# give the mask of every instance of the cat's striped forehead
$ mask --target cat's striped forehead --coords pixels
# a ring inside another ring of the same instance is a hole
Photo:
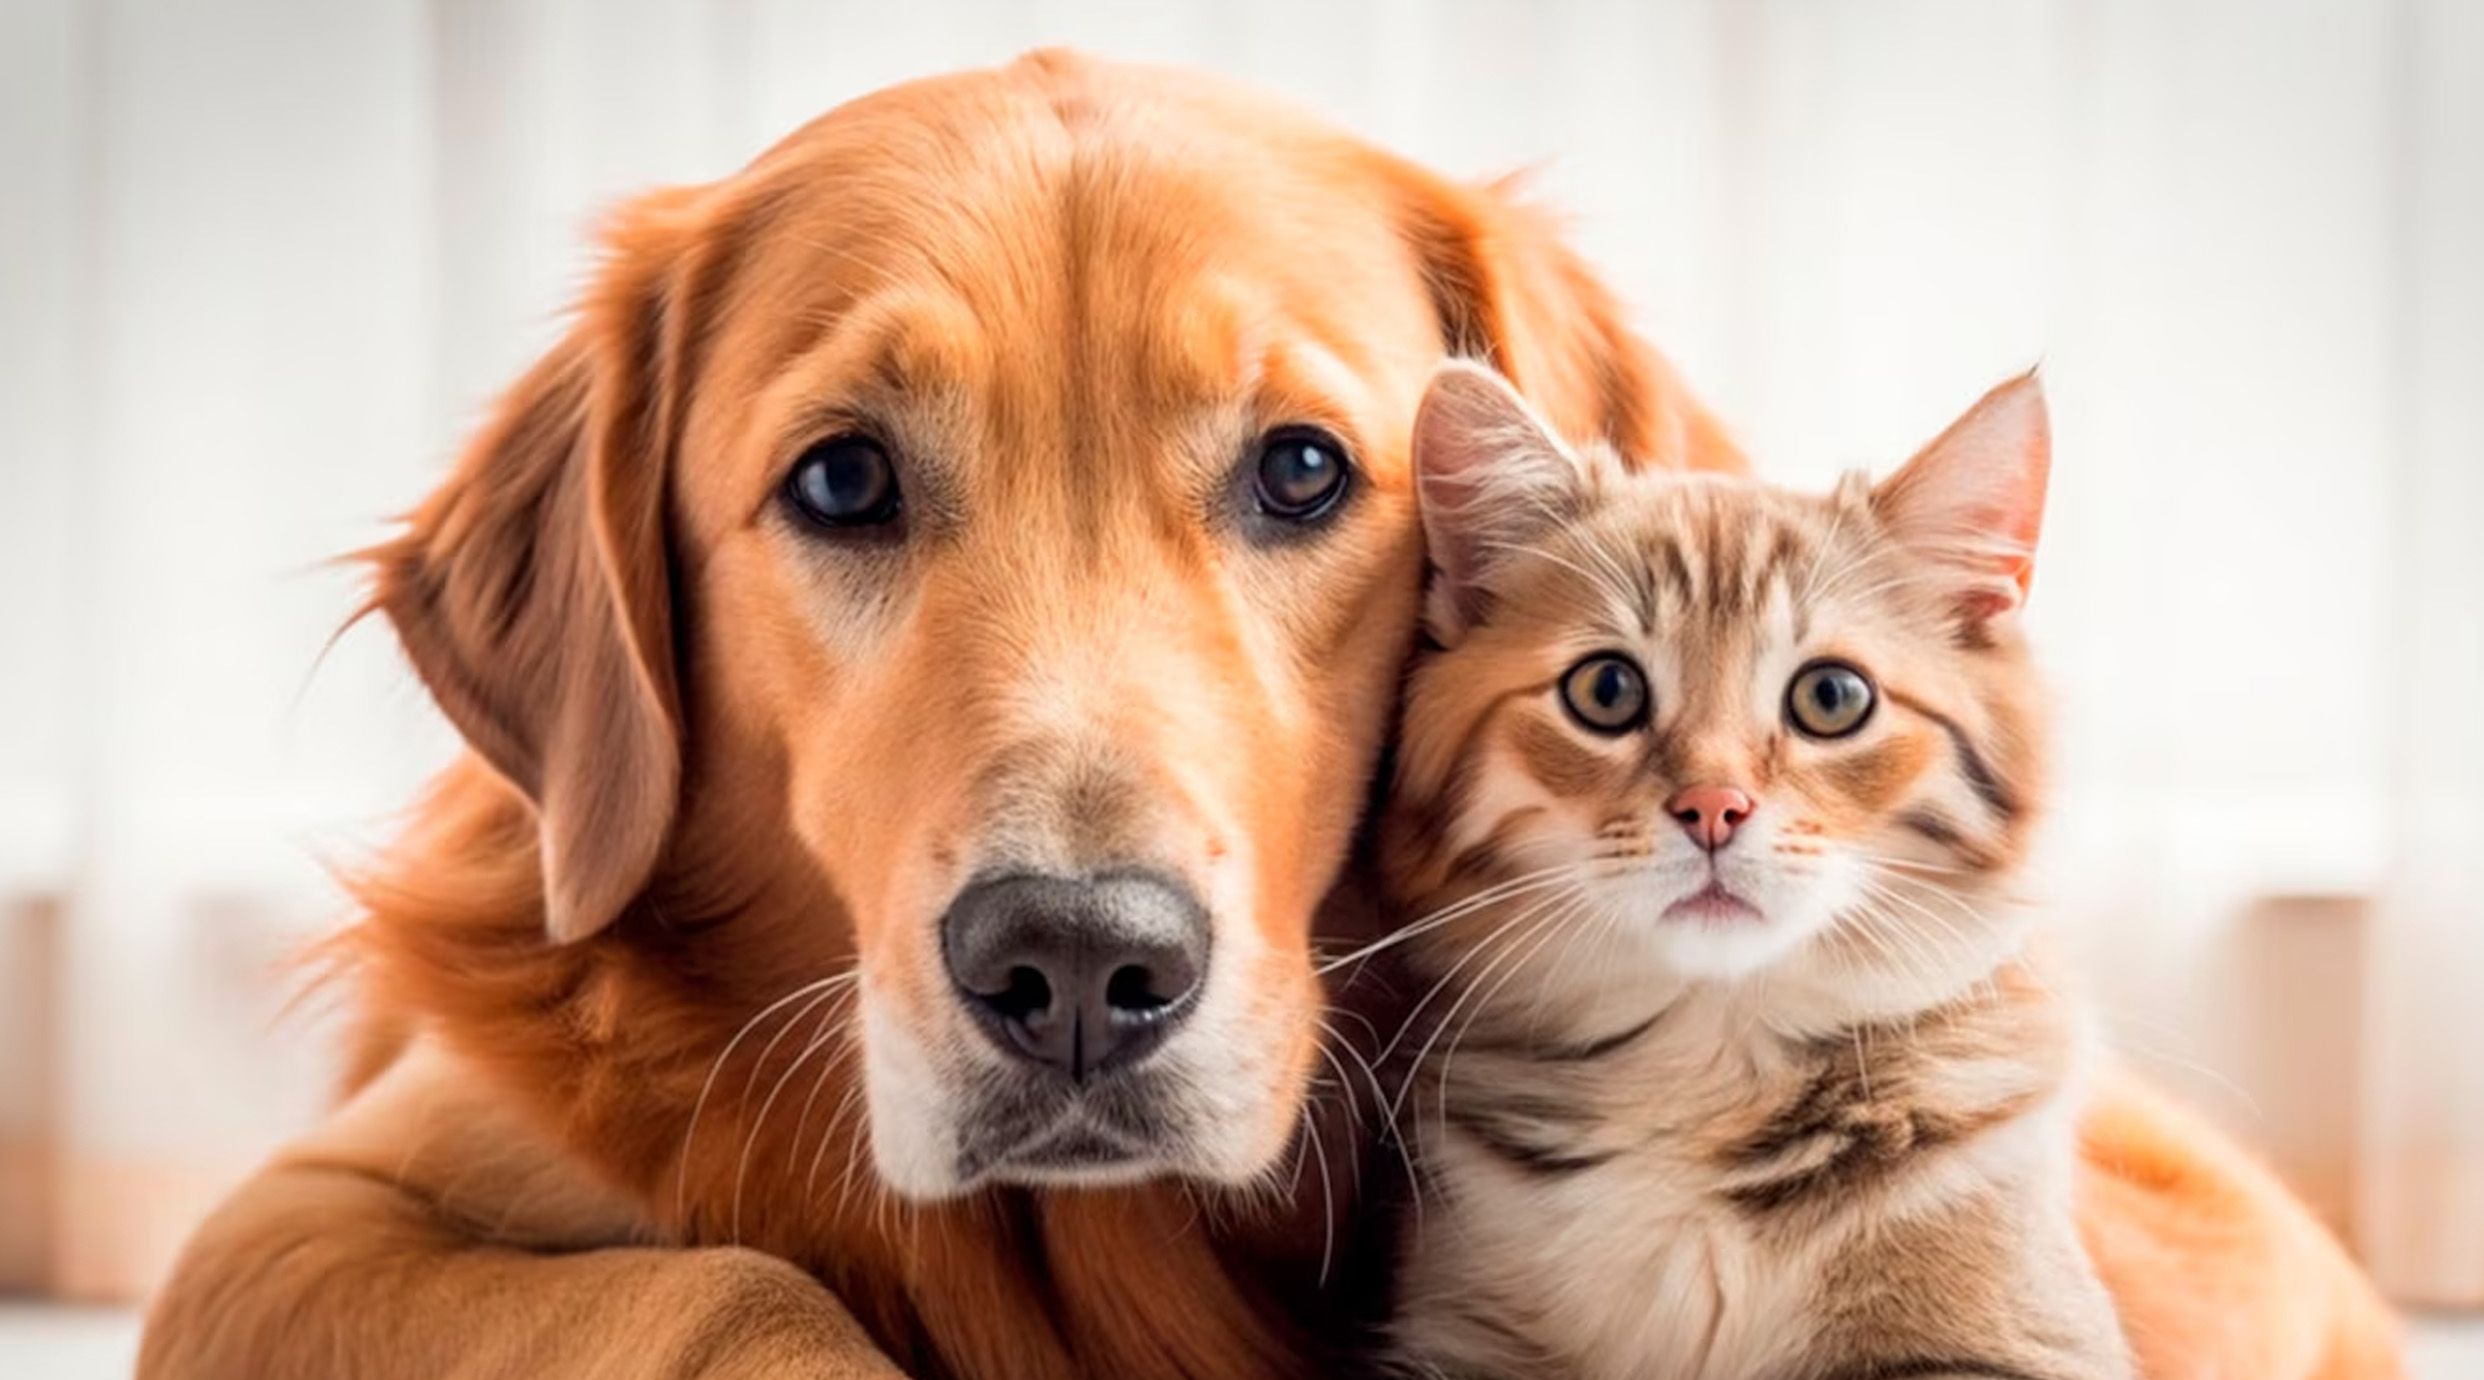
[[[1534,572],[1510,569],[1506,617],[1540,635],[1562,628],[1608,637],[1664,637],[1688,650],[1709,642],[1744,643],[1757,632],[1797,641],[1808,637],[1822,601],[1886,584],[1886,577],[1857,579],[1881,557],[1867,515],[1844,493],[1828,496],[1798,494],[1729,477],[1634,476],[1612,482],[1575,524],[1544,542]]]

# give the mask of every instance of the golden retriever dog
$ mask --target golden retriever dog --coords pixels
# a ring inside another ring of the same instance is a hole
[[[1335,1096],[1331,1009],[1312,945],[1370,938],[1357,843],[1413,637],[1424,566],[1407,462],[1414,407],[1444,353],[1491,360],[1564,432],[1657,464],[1734,469],[1737,453],[1544,222],[1496,189],[1456,185],[1264,100],[1199,78],[1039,53],[1006,68],[905,85],[840,107],[721,182],[649,195],[614,217],[607,262],[566,337],[525,377],[402,534],[371,553],[374,604],[469,747],[356,889],[361,918],[332,949],[360,1031],[340,1109],[247,1182],[196,1234],[151,1315],[144,1377],[1276,1377],[1331,1371],[1363,1336],[1388,1235],[1354,1196],[1386,1168]],[[2277,1226],[2256,1179],[2238,1191],[2212,1136],[2128,1098],[2093,1119],[2094,1245],[2157,1377],[2294,1374],[2258,1364],[2331,1338],[2327,1256]]]
[[[1544,222],[1492,190],[1456,185],[1259,98],[1198,79],[1042,52],[1007,68],[906,85],[843,106],[716,184],[659,193],[623,208],[573,330],[527,375],[401,536],[371,553],[376,605],[472,751],[432,792],[394,854],[357,886],[364,917],[340,945],[367,1032],[347,1105],[249,1185],[200,1232],[153,1316],[143,1370],[153,1376],[869,1374],[890,1357],[908,1373],[999,1377],[1299,1375],[1341,1332],[1316,1284],[1360,1168],[1354,1129],[1305,1121],[1324,1012],[1311,941],[1373,788],[1424,571],[1406,456],[1414,406],[1444,352],[1493,358],[1569,429],[1669,463],[1732,464],[1733,453]],[[1368,932],[1341,897],[1330,931]]]

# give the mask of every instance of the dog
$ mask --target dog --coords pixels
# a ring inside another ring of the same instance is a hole
[[[1445,353],[1490,361],[1562,432],[1655,464],[1738,470],[1736,449],[1543,218],[1501,187],[1457,185],[1257,96],[1200,77],[1038,52],[1010,66],[894,87],[834,110],[720,182],[644,196],[612,219],[606,262],[565,337],[525,376],[401,534],[367,554],[378,612],[469,747],[354,891],[362,917],[329,950],[359,1019],[339,1110],[246,1182],[195,1234],[151,1311],[142,1377],[1271,1377],[1332,1369],[1376,1303],[1360,1181],[1386,1163],[1314,1085],[1341,1017],[1318,978],[1314,941],[1356,946],[1379,932],[1356,846],[1413,637],[1424,565],[1405,452],[1423,383]],[[2362,1305],[2256,1187],[2236,1192],[2215,1137],[2134,1093],[2089,1118],[2090,1242],[2151,1376],[2279,1374],[2261,1361],[2337,1344],[2336,1313]]]
[[[253,1182],[198,1235],[153,1316],[146,1375],[874,1373],[994,1376],[1302,1374],[1343,1331],[1316,1285],[1368,1147],[1304,1115],[1324,1036],[1312,934],[1368,938],[1371,919],[1338,891],[1381,758],[1424,570],[1406,455],[1414,406],[1444,353],[1493,359],[1566,427],[1670,464],[1735,466],[1733,448],[1544,219],[1499,189],[1458,186],[1267,101],[1199,78],[1040,52],[1004,69],[902,85],[836,109],[720,183],[648,195],[612,220],[607,261],[566,337],[526,376],[402,534],[368,554],[378,611],[472,751],[431,792],[395,852],[354,887],[364,917],[338,945],[365,1029],[342,1111]]]

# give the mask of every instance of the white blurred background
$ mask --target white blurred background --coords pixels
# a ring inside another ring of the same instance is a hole
[[[101,1300],[143,1292],[198,1209],[320,1104],[327,1065],[313,1017],[280,1021],[283,953],[342,913],[321,864],[365,849],[452,744],[375,622],[319,657],[356,591],[326,560],[370,540],[437,475],[491,393],[552,339],[598,208],[648,184],[721,175],[809,116],[869,88],[1054,42],[1214,68],[1269,86],[1437,167],[1479,175],[1530,164],[1587,251],[1775,477],[1802,481],[1905,455],[1990,383],[2041,358],[2057,411],[2055,492],[2033,607],[2067,725],[2049,881],[2128,1055],[2263,1147],[2411,1303],[2484,1306],[2484,710],[2484,6],[2457,0],[1683,0],[1679,3],[829,3],[631,0],[0,0],[0,1287]]]

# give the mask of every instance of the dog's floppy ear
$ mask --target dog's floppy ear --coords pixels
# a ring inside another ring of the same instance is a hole
[[[398,537],[366,554],[375,572],[373,605],[391,620],[415,669],[470,746],[532,801],[539,826],[547,934],[558,943],[589,937],[606,926],[644,889],[669,834],[682,777],[664,497],[677,381],[669,376],[681,339],[671,225],[683,212],[683,194],[663,193],[625,209],[606,233],[612,255],[566,336],[502,398],[484,429]]]
[[[1577,441],[1603,440],[1630,464],[1740,472],[1747,463],[1717,420],[1694,398],[1667,361],[1628,327],[1620,302],[1565,243],[1548,215],[1519,199],[1515,177],[1480,186],[1462,186],[1417,173],[1407,199],[1404,230],[1423,266],[1450,353],[1489,364],[1510,380],[1560,433]]]

